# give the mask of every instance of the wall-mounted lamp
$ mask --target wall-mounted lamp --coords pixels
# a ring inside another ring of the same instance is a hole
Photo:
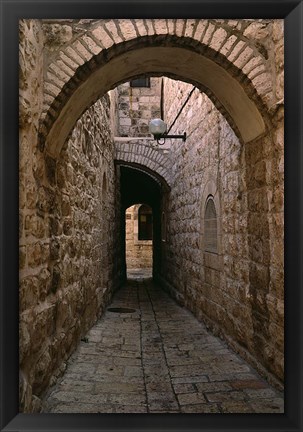
[[[183,140],[184,142],[186,139],[186,135],[185,131],[183,135],[168,135],[166,131],[167,131],[167,126],[165,122],[161,119],[157,118],[156,119],[152,119],[149,124],[149,130],[150,132],[154,137],[159,145],[163,145],[165,143],[165,139],[168,138],[178,138]]]

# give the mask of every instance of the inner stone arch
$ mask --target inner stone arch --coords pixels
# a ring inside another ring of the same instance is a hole
[[[58,157],[60,150],[76,121],[89,106],[102,95],[119,84],[133,77],[146,73],[153,75],[177,76],[203,89],[207,89],[219,103],[228,120],[244,142],[250,142],[265,132],[265,123],[255,103],[245,91],[241,85],[230,73],[213,61],[196,52],[185,48],[175,47],[157,46],[129,50],[111,59],[102,66],[88,75],[84,82],[77,87],[66,101],[46,138],[46,150],[51,156]]]
[[[167,176],[163,176],[157,171],[159,171],[156,166],[154,169],[149,169],[148,165],[144,165],[131,161],[125,161],[120,159],[116,159],[115,162],[116,166],[120,166],[130,168],[140,173],[140,172],[151,178],[156,184],[166,192],[170,190],[169,180]]]

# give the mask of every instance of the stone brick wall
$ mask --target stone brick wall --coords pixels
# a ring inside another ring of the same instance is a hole
[[[125,215],[126,229],[126,263],[127,269],[144,268],[152,268],[152,253],[153,251],[152,240],[138,240],[138,211],[141,204],[140,204],[129,207],[126,211]]]
[[[19,49],[20,96],[19,124],[20,128],[19,153],[19,234],[20,239],[19,248],[20,282],[20,347],[19,354],[21,367],[20,374],[20,406],[21,410],[37,409],[38,404],[35,396],[32,395],[32,380],[30,368],[30,362],[25,368],[25,359],[29,352],[37,352],[41,346],[41,333],[49,331],[40,324],[44,317],[52,314],[52,308],[41,308],[35,313],[33,309],[38,303],[41,297],[45,296],[45,280],[49,278],[49,273],[43,269],[41,263],[47,261],[48,245],[43,241],[46,236],[44,222],[37,214],[36,204],[38,193],[36,178],[39,174],[39,165],[41,158],[38,147],[37,131],[39,127],[39,120],[43,102],[43,36],[40,23],[36,21],[21,21],[19,29],[20,44]],[[37,318],[37,323],[33,325],[35,314]],[[37,356],[32,362],[36,361],[41,356]],[[26,323],[31,320],[31,327]]]
[[[80,339],[101,315],[118,283],[114,268],[114,234],[116,227],[114,202],[115,184],[113,161],[113,143],[108,124],[108,99],[104,98],[99,101],[78,121],[68,142],[61,152],[59,161],[55,161],[46,156],[47,182],[40,178],[37,195],[32,197],[34,209],[25,218],[24,228],[21,234],[20,246],[24,252],[20,278],[20,351],[21,369],[24,375],[24,382],[31,386],[33,395],[39,396],[47,386],[53,376],[61,372],[65,361],[76,347]],[[30,390],[21,403],[22,410],[27,411],[30,400]]]
[[[130,81],[118,86],[118,93],[119,109],[118,113],[119,135],[123,137],[145,137],[150,136],[149,129],[149,121],[153,118],[158,118],[161,116],[160,109],[161,83],[161,79],[152,77],[150,79],[150,87],[131,87]]]
[[[42,60],[43,40],[41,29],[35,21],[20,23],[20,127],[20,308],[20,412],[34,412],[39,410],[41,396],[48,386],[64,369],[65,361],[77,346],[80,339],[101,315],[118,283],[119,276],[114,259],[117,242],[115,236],[119,221],[115,214],[114,144],[110,126],[108,95],[101,99],[86,112],[76,124],[70,137],[64,146],[57,160],[40,151],[37,138],[38,122],[42,104],[42,94],[41,87],[43,66]]]
[[[283,118],[280,111],[278,124],[273,117],[268,136],[245,145],[241,143],[226,121],[206,96],[196,89],[178,120],[170,133],[187,133],[187,140],[184,144],[179,140],[172,141],[171,147],[174,155],[172,173],[172,187],[170,195],[166,196],[167,241],[163,242],[162,275],[160,279],[173,295],[226,340],[264,374],[276,383],[275,377],[283,381],[283,285],[282,281],[283,267],[283,146],[282,142]],[[193,86],[181,82],[164,79],[165,120],[170,125]],[[206,200],[209,195],[213,196],[217,214],[217,227],[218,249],[216,254],[205,251],[204,222]],[[272,138],[272,133],[281,139]]]

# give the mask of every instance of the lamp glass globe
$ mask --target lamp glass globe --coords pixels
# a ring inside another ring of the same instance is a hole
[[[151,134],[156,135],[161,135],[165,133],[167,128],[166,124],[162,119],[156,118],[157,119],[152,119],[149,124],[149,129]]]

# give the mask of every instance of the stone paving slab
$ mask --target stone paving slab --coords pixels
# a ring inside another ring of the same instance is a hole
[[[82,341],[76,352],[71,356],[64,375],[55,386],[50,389],[44,400],[42,412],[57,413],[284,413],[283,394],[272,387],[222,341],[213,335],[188,311],[177,304],[150,279],[150,270],[134,272],[126,284],[115,296],[112,303],[101,319],[87,334],[87,341]],[[120,307],[134,309],[132,313],[122,313],[112,312],[108,309]]]

